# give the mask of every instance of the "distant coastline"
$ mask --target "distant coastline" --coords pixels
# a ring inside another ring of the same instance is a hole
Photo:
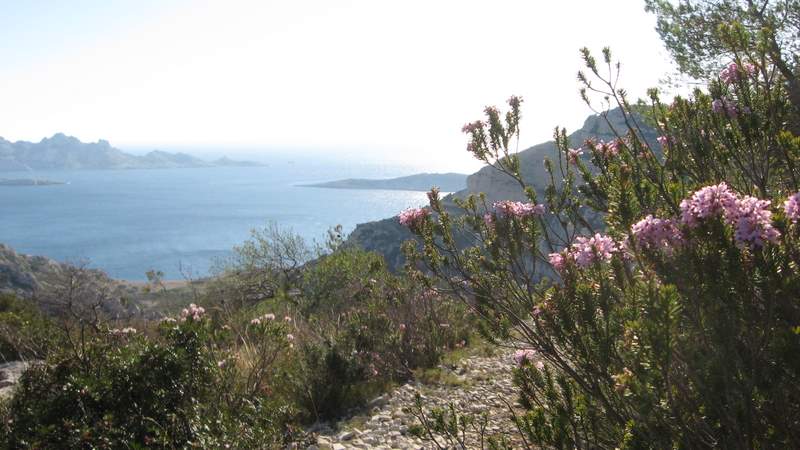
[[[461,190],[466,187],[466,183],[467,175],[455,173],[422,173],[408,176],[386,179],[363,179],[359,178],[347,179],[318,183],[297,185],[301,187],[309,187],[337,189],[394,190],[417,191],[429,191],[434,185],[443,192],[453,192]]]
[[[19,179],[6,179],[0,178],[0,186],[14,187],[29,186],[38,186],[59,185],[68,184],[67,182],[51,180],[41,179],[33,179],[29,178]]]
[[[23,141],[11,142],[0,137],[0,172],[48,170],[69,170],[146,169],[263,166],[259,163],[250,161],[237,161],[224,156],[210,162],[184,153],[172,153],[159,150],[155,150],[140,156],[126,153],[110,145],[109,141],[101,140],[95,143],[84,143],[74,137],[57,132],[53,137],[43,139],[37,143]]]

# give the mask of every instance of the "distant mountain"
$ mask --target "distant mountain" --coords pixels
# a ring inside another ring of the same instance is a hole
[[[359,224],[348,238],[348,245],[359,245],[366,250],[383,254],[390,268],[399,268],[403,263],[404,259],[399,247],[402,242],[413,237],[407,229],[399,224],[395,217],[384,220]],[[457,214],[458,210],[453,203],[453,197],[464,198],[471,194],[485,193],[489,204],[499,200],[525,200],[526,197],[516,180],[491,166],[485,166],[467,178],[467,188],[443,198],[444,205],[453,213]],[[519,153],[521,175],[526,182],[536,190],[540,198],[544,198],[544,191],[549,181],[543,162],[547,158],[557,162],[558,150],[555,142],[549,141],[529,148]],[[576,147],[581,145],[588,137],[608,141],[616,138],[605,119],[597,115],[592,115],[586,119],[583,126],[567,137],[571,145]],[[622,113],[618,108],[608,112],[608,118],[615,130],[627,130]],[[656,139],[658,135],[654,129],[642,123],[641,130],[645,139],[655,149],[661,149]],[[586,151],[582,157],[587,161],[591,157]]]
[[[307,187],[314,187],[344,189],[373,189],[396,190],[421,191],[428,191],[434,186],[438,187],[442,192],[454,192],[462,190],[466,187],[467,175],[455,173],[424,173],[389,179],[349,179],[306,185],[301,185]]]
[[[224,158],[209,162],[184,153],[171,153],[158,150],[152,151],[142,156],[138,156],[126,153],[110,145],[108,141],[102,140],[95,143],[84,143],[74,137],[59,133],[38,143],[22,141],[11,142],[0,137],[0,171],[13,171],[59,169],[148,169],[226,166],[250,166],[259,164],[250,162],[239,162]]]

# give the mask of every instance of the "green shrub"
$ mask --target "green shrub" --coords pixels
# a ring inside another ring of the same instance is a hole
[[[24,374],[8,408],[4,440],[9,448],[171,448],[191,446],[203,448],[220,448],[226,444],[238,449],[280,441],[288,408],[264,396],[238,397],[234,389],[220,389],[234,374],[220,363],[214,350],[219,345],[216,327],[209,320],[189,320],[177,325],[161,324],[157,338],[149,338],[132,329],[114,330],[107,335],[95,335],[83,348],[88,352],[79,359],[65,353],[52,355],[46,363],[34,366]]]
[[[800,446],[800,363],[795,356],[800,349],[800,225],[800,138],[792,132],[800,127],[787,90],[791,83],[777,75],[764,46],[736,47],[752,40],[731,38],[733,61],[704,90],[663,105],[656,90],[650,92],[649,119],[660,135],[657,143],[645,140],[645,120],[634,112],[617,80],[609,49],[604,50],[602,65],[586,50],[582,51],[588,74],[581,74],[584,98],[591,104],[589,92],[599,92],[603,102],[617,102],[623,124],[607,122],[617,138],[611,142],[569,142],[563,129],[555,132],[558,160],[545,162],[550,183],[537,189],[521,178],[518,158],[511,149],[518,132],[521,99],[512,97],[506,115],[487,107],[485,119],[464,126],[470,138],[469,151],[523,185],[526,202],[501,201],[489,206],[477,195],[458,202],[464,215],[454,217],[432,191],[430,209],[405,212],[399,219],[420,235],[424,248],[407,245],[408,258],[426,265],[446,287],[454,285],[494,338],[512,340],[522,347],[515,379],[526,414],[516,419],[528,442],[554,448],[793,448]],[[456,245],[453,236],[460,231],[475,237],[467,248]]]
[[[44,358],[50,349],[57,345],[61,336],[61,331],[57,329],[54,323],[40,312],[30,301],[21,300],[10,294],[1,294],[0,299],[0,361],[10,361],[24,359],[39,359]]]

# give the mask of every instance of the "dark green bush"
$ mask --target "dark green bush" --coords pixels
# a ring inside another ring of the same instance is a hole
[[[188,321],[177,326],[161,325],[159,338],[147,338],[133,331],[112,333],[108,336],[97,335],[84,347],[87,353],[78,359],[68,354],[53,354],[46,363],[35,365],[25,373],[8,408],[4,438],[6,446],[13,448],[182,448],[188,446],[208,448],[234,444],[238,448],[279,440],[286,409],[266,398],[230,399],[219,388],[230,373],[221,370],[213,352],[211,323]],[[232,400],[236,400],[236,408],[231,408]]]

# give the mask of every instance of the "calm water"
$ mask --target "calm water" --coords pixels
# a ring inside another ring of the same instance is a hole
[[[425,192],[344,190],[299,187],[298,184],[352,177],[390,177],[413,173],[407,168],[317,165],[283,162],[264,167],[111,171],[53,171],[36,173],[39,178],[70,182],[65,185],[26,187],[0,187],[0,241],[23,253],[43,255],[63,261],[85,261],[117,278],[136,280],[145,279],[144,272],[152,268],[163,270],[169,279],[180,279],[179,264],[190,268],[195,275],[206,274],[216,258],[229,255],[230,249],[247,238],[251,229],[264,226],[269,220],[288,227],[309,240],[321,240],[329,227],[340,223],[349,232],[359,223],[390,217],[404,208],[426,204]],[[30,178],[30,173],[0,173],[5,178]]]

